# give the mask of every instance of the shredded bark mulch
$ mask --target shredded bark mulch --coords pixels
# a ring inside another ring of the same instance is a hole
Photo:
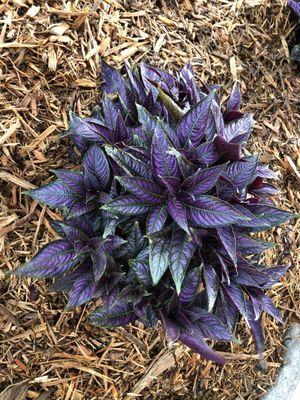
[[[146,329],[140,324],[112,330],[94,328],[86,323],[86,314],[95,304],[65,312],[66,296],[48,291],[51,283],[5,276],[3,270],[11,270],[30,258],[40,247],[57,237],[50,225],[51,220],[60,218],[58,213],[36,203],[25,195],[24,191],[53,180],[51,169],[74,166],[76,159],[72,144],[59,136],[68,126],[68,110],[73,110],[83,116],[87,115],[100,100],[99,60],[101,56],[113,66],[122,67],[127,59],[131,65],[143,60],[166,69],[178,68],[188,61],[193,64],[198,78],[222,85],[222,100],[226,99],[234,80],[239,80],[243,96],[243,110],[254,113],[256,121],[249,150],[261,153],[261,159],[278,172],[280,192],[275,201],[284,209],[299,212],[300,160],[299,144],[300,108],[300,80],[296,65],[289,61],[289,44],[293,39],[296,22],[291,17],[284,0],[177,0],[150,0],[58,1],[1,0],[0,5],[0,315],[0,400],[30,399],[81,400],[104,399],[209,399],[261,399],[275,379],[276,373],[283,361],[283,335],[289,325],[299,319],[300,292],[299,287],[299,221],[293,221],[259,236],[277,242],[277,248],[267,251],[263,261],[269,266],[285,263],[291,265],[289,272],[271,291],[271,297],[286,320],[282,327],[266,316],[264,320],[267,371],[260,370],[254,344],[248,329],[242,320],[237,327],[236,336],[242,344],[217,343],[214,348],[233,357],[223,368],[201,358],[186,348],[177,344],[169,350],[161,327],[156,330]]]

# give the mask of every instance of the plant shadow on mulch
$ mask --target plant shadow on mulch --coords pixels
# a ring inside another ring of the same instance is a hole
[[[244,110],[255,114],[256,124],[252,135],[251,150],[260,153],[262,159],[278,172],[280,193],[275,200],[282,208],[296,212],[299,205],[300,157],[299,152],[300,98],[300,81],[296,66],[288,60],[288,45],[296,23],[289,19],[290,12],[278,0],[202,1],[119,1],[113,0],[68,2],[65,7],[60,1],[36,2],[41,5],[30,6],[27,0],[1,3],[0,56],[0,203],[0,390],[2,399],[53,399],[57,400],[128,399],[261,399],[272,383],[283,360],[283,334],[292,321],[299,319],[299,259],[296,254],[299,243],[299,222],[294,221],[259,236],[279,243],[275,249],[266,253],[264,261],[268,266],[284,263],[291,265],[290,272],[271,290],[271,297],[284,316],[285,326],[277,325],[270,317],[264,319],[268,371],[260,371],[253,341],[243,321],[238,324],[236,335],[242,345],[223,343],[214,345],[217,350],[231,354],[233,359],[223,368],[203,359],[177,344],[170,352],[160,326],[157,330],[146,329],[140,324],[112,330],[93,328],[85,322],[87,313],[95,304],[65,312],[66,296],[48,291],[50,283],[4,276],[3,270],[14,268],[29,258],[46,243],[56,238],[49,221],[61,218],[56,211],[37,204],[24,195],[24,191],[53,179],[50,169],[76,166],[76,155],[69,141],[60,139],[60,133],[68,127],[68,111],[72,109],[84,117],[99,101],[99,57],[119,68],[127,59],[132,65],[142,59],[162,68],[178,68],[188,61],[193,64],[197,77],[212,83],[222,83],[222,102],[226,99],[234,80],[238,78],[243,94]]]

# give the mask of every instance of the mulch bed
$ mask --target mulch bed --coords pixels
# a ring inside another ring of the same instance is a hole
[[[126,60],[131,64],[144,60],[167,69],[177,68],[191,60],[198,77],[209,82],[222,84],[223,101],[228,94],[234,80],[238,78],[243,94],[244,110],[255,113],[256,124],[252,135],[251,150],[260,153],[263,160],[279,173],[280,192],[276,200],[282,208],[294,211],[299,207],[300,164],[299,141],[300,111],[300,81],[296,65],[288,60],[288,43],[292,40],[295,24],[283,0],[198,0],[123,1],[111,0],[62,2],[58,1],[38,2],[24,0],[2,1],[0,7],[0,250],[0,394],[0,400],[44,399],[67,400],[118,399],[261,399],[274,381],[277,370],[283,362],[283,335],[289,325],[299,317],[299,236],[299,221],[294,221],[259,236],[279,243],[277,247],[266,253],[264,261],[268,266],[284,263],[291,265],[290,272],[271,290],[271,297],[286,319],[282,327],[266,316],[264,320],[268,371],[260,370],[253,342],[243,321],[237,326],[236,335],[242,344],[216,343],[215,348],[232,356],[232,360],[224,368],[202,359],[186,348],[176,344],[170,351],[160,326],[157,330],[146,329],[141,324],[113,330],[93,328],[85,322],[87,313],[94,305],[65,312],[66,296],[47,291],[51,283],[5,276],[3,271],[14,268],[29,258],[42,246],[56,238],[49,221],[61,218],[56,212],[35,203],[23,191],[54,179],[50,169],[74,166],[74,150],[69,141],[60,138],[60,134],[68,125],[68,113],[71,109],[84,116],[99,102],[99,57],[120,68]]]

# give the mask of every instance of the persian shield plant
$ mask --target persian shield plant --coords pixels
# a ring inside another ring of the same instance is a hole
[[[97,298],[102,298],[102,305],[89,316],[94,325],[114,327],[139,321],[153,328],[160,320],[170,341],[179,340],[204,357],[222,363],[226,361],[207,344],[206,339],[234,340],[233,331],[237,320],[243,316],[250,327],[260,353],[264,347],[261,323],[262,313],[266,312],[279,321],[281,316],[265,292],[287,271],[285,266],[265,267],[260,260],[261,253],[274,245],[255,238],[253,234],[281,224],[296,215],[276,207],[271,198],[277,190],[269,181],[277,178],[276,174],[245,149],[253,123],[252,115],[240,111],[241,96],[236,83],[225,106],[221,105],[218,94],[219,86],[209,86],[202,82],[197,86],[192,68],[189,64],[174,75],[145,64],[132,71],[127,64],[124,76],[102,61],[103,97],[99,107],[87,118],[82,119],[71,112],[69,129],[64,135],[72,139],[82,156],[81,172],[62,169],[53,172],[58,179],[28,193],[32,198],[53,207],[61,209],[64,217],[62,222],[53,221],[53,226],[61,238],[47,245],[31,260],[13,273],[20,275],[39,278],[55,278],[54,289],[70,293],[67,307],[75,307]]]
[[[300,61],[300,52],[299,33],[298,36],[298,41],[296,37],[296,43],[292,48],[290,56],[290,59],[294,61]],[[292,10],[294,11],[298,18],[298,22],[299,22],[300,14],[300,1],[296,0],[288,0],[287,3],[288,7]]]

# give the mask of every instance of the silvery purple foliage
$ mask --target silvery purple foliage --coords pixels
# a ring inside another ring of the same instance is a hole
[[[300,3],[296,0],[288,0],[287,3],[288,7],[290,7],[299,17],[300,15]]]
[[[245,148],[253,123],[252,114],[240,112],[241,96],[236,82],[225,106],[219,104],[218,87],[211,87],[203,83],[198,87],[190,63],[174,75],[145,64],[135,71],[126,66],[125,77],[102,61],[103,97],[99,108],[88,118],[82,119],[71,112],[69,129],[64,135],[70,137],[83,155],[81,173],[62,169],[55,172],[58,180],[28,193],[36,200],[63,210],[65,220],[52,224],[62,239],[49,243],[30,261],[14,272],[19,275],[43,278],[55,277],[54,289],[69,292],[69,307],[75,307],[100,296],[103,305],[91,314],[91,323],[102,326],[120,326],[138,320],[149,326],[155,326],[160,319],[170,340],[179,340],[204,357],[223,364],[226,360],[210,348],[205,339],[234,340],[233,331],[237,319],[242,315],[250,326],[260,353],[263,345],[261,319],[263,310],[280,321],[281,316],[265,293],[287,271],[285,266],[267,268],[259,262],[261,253],[274,245],[254,238],[251,233],[265,230],[283,223],[295,215],[277,208],[270,198],[277,190],[269,181],[276,178],[276,174],[260,163],[258,155],[249,155]]]
[[[300,50],[299,35],[296,34],[295,36],[296,42],[293,46],[290,53],[290,57],[289,58],[294,61],[300,62]],[[298,18],[298,25],[299,27],[300,9],[300,1],[298,0],[288,0],[287,2],[287,6],[292,10],[294,11]]]

